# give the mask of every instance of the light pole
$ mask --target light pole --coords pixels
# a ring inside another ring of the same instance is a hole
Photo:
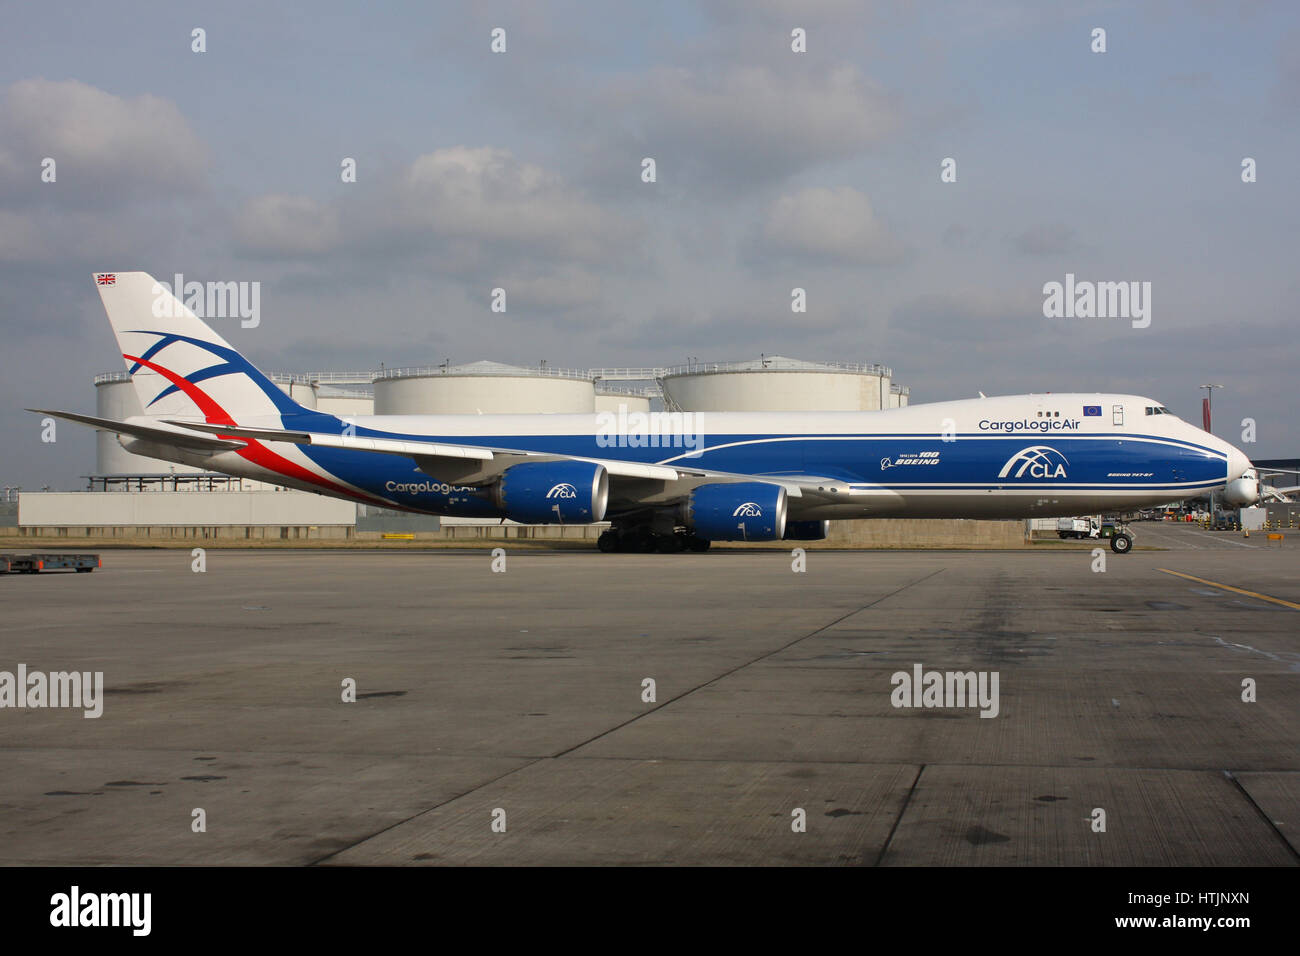
[[[1206,390],[1206,394],[1204,413],[1204,430],[1212,434],[1212,393],[1214,389],[1225,387],[1220,384],[1209,383],[1197,386]],[[1210,497],[1210,511],[1212,515],[1217,514],[1218,508],[1215,492],[1211,490]]]
[[[1198,386],[1207,391],[1204,421],[1206,431],[1212,433],[1212,393],[1213,389],[1225,387],[1221,384],[1203,384]]]

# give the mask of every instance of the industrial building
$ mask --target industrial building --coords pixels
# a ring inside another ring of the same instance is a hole
[[[894,382],[892,370],[882,365],[807,361],[780,356],[761,356],[754,360],[661,367],[576,369],[514,366],[490,361],[422,367],[383,368],[374,372],[275,373],[269,376],[286,394],[303,406],[345,418],[372,415],[645,412],[660,408],[673,411],[856,411],[895,408],[909,404],[908,389]],[[97,432],[95,468],[86,475],[88,492],[22,493],[18,518],[24,533],[63,536],[106,534],[121,537],[349,538],[359,531],[433,530],[440,527],[439,518],[391,512],[155,459],[128,452],[113,433]],[[97,416],[118,421],[145,414],[128,373],[119,370],[94,377]],[[441,519],[442,523],[502,527],[497,521]]]
[[[1268,497],[1274,500],[1294,500],[1300,496],[1300,459],[1294,458],[1284,459],[1261,459],[1253,462],[1261,474],[1261,484],[1268,489]]]

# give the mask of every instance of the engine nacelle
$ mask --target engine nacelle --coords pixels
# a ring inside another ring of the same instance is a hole
[[[718,483],[698,486],[690,494],[686,509],[686,523],[698,537],[715,541],[765,541],[780,540],[786,531],[787,495],[783,486],[762,482],[739,482],[728,484]]]
[[[828,536],[830,520],[807,520],[805,521],[787,521],[783,540],[811,541],[822,540]]]
[[[553,461],[549,462],[526,462],[507,468],[495,488],[496,502],[511,520],[531,524],[600,522],[604,517],[608,500],[608,475],[603,465],[577,461]]]

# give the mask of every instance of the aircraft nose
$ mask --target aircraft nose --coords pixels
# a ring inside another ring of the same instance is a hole
[[[1248,506],[1256,503],[1259,495],[1259,485],[1257,473],[1249,459],[1241,450],[1231,445],[1227,445],[1226,481],[1223,490],[1223,500],[1231,506]]]
[[[1259,484],[1256,474],[1253,470],[1248,470],[1243,476],[1228,482],[1224,489],[1223,496],[1225,501],[1232,505],[1239,506],[1248,506],[1256,504],[1259,498]]]
[[[1234,446],[1228,445],[1226,484],[1223,491],[1223,498],[1229,504],[1235,506],[1248,506],[1256,503],[1259,495],[1259,485],[1257,473],[1247,456]]]
[[[1226,480],[1232,481],[1241,477],[1253,467],[1249,458],[1244,453],[1234,446],[1228,445],[1228,451]]]

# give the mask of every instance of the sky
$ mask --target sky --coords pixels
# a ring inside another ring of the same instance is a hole
[[[1199,424],[1201,384],[1214,381],[1215,433],[1241,444],[1244,418],[1255,421],[1252,458],[1300,455],[1296,242],[1300,140],[1300,13],[1292,3],[870,2],[843,0],[707,0],[637,5],[488,0],[476,3],[1,4],[0,104],[0,485],[78,489],[94,467],[94,434],[64,423],[49,444],[29,406],[94,413],[93,375],[123,368],[89,274],[140,269],[165,280],[260,282],[260,321],[211,320],[231,343],[265,371],[354,370],[481,360],[581,368],[740,360],[764,354],[889,365],[914,404],[991,394],[1104,390],[1148,395]],[[1076,281],[1150,283],[1150,320],[1045,317],[1046,283]],[[792,312],[792,289],[805,289],[807,311]],[[506,312],[492,311],[492,289],[506,289]],[[356,182],[344,182],[343,160],[355,160]],[[505,52],[491,50],[494,29],[504,30]],[[806,52],[793,51],[793,30],[804,30]],[[655,182],[643,182],[644,159],[654,159]]]

